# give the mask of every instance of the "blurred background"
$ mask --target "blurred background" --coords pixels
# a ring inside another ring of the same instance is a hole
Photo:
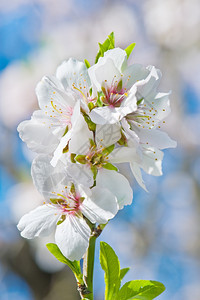
[[[115,32],[117,46],[124,48],[136,41],[136,46],[130,58],[130,63],[152,64],[161,69],[163,76],[160,91],[166,92],[172,89],[171,100],[172,111],[162,128],[179,143],[177,148],[165,151],[162,177],[144,176],[150,193],[144,192],[131,177],[131,181],[134,191],[134,200],[132,205],[127,207],[116,216],[105,229],[99,239],[110,243],[119,257],[122,267],[132,267],[124,279],[149,279],[161,281],[166,285],[166,292],[158,298],[162,300],[183,300],[200,299],[200,217],[200,65],[200,0],[125,0],[121,1],[107,0],[94,1],[90,0],[15,0],[11,1],[1,0],[0,5],[0,300],[14,299],[19,300],[74,300],[79,299],[75,281],[70,270],[57,261],[46,249],[45,243],[53,241],[53,237],[28,241],[21,238],[16,226],[21,216],[41,203],[42,199],[33,186],[30,174],[30,165],[34,156],[19,138],[15,127],[23,120],[29,119],[37,104],[34,88],[43,75],[52,75],[59,63],[72,56],[80,60],[85,58],[93,64],[98,47],[98,42],[103,42],[111,31]],[[98,262],[98,247],[97,245],[95,272],[95,300],[102,300],[104,292],[103,273]]]

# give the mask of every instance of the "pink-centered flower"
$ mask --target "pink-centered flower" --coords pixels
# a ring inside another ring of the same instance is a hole
[[[121,120],[125,116],[130,113],[134,112],[137,108],[136,94],[137,90],[135,83],[141,79],[146,77],[148,72],[145,68],[138,64],[127,66],[127,56],[125,51],[119,48],[116,48],[105,52],[104,57],[100,57],[98,63],[88,69],[89,75],[93,84],[99,93],[101,103],[102,103],[101,107],[96,107],[91,110],[90,116],[93,122],[97,124],[113,124]]]
[[[39,236],[49,236],[55,229],[55,241],[62,252],[69,260],[80,260],[86,251],[88,246],[91,231],[84,217],[85,217],[92,223],[106,224],[110,218],[114,217],[118,210],[118,206],[116,198],[108,189],[101,187],[96,187],[90,189],[74,182],[64,171],[64,167],[60,161],[55,168],[51,166],[49,157],[44,155],[39,155],[34,161],[32,165],[32,174],[34,183],[40,193],[45,197],[45,203],[22,217],[18,224],[18,228],[21,232],[22,236],[29,239]]]
[[[92,95],[89,94],[91,84],[88,76],[87,69],[84,63],[74,59],[70,59],[62,63],[57,69],[56,76],[44,77],[38,84],[36,88],[36,93],[40,110],[34,112],[31,119],[23,122],[18,127],[19,134],[22,140],[26,142],[28,147],[32,150],[38,153],[44,153],[53,154],[52,164],[55,165],[62,154],[63,150],[67,145],[73,134],[83,117],[81,113],[81,110],[88,112],[88,104],[92,99]]]

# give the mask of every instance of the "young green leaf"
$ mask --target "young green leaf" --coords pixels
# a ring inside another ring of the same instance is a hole
[[[110,49],[114,48],[115,48],[115,41],[114,32],[111,32],[110,36],[109,34],[108,37],[110,41]],[[112,47],[113,48],[111,48],[111,47]]]
[[[90,68],[90,63],[85,59],[84,61],[87,68]]]
[[[76,161],[82,164],[86,164],[86,155],[77,155],[75,158]]]
[[[80,262],[78,261],[73,261],[73,262],[66,258],[62,253],[56,244],[52,243],[51,243],[46,244],[46,245],[48,249],[56,258],[56,259],[65,264],[68,265],[73,272],[77,278],[81,279],[82,277],[81,269],[80,266]]]
[[[101,166],[105,169],[111,170],[118,171],[118,168],[111,164],[111,163],[107,163]]]
[[[136,44],[137,43],[133,43],[131,44],[125,49],[127,56],[128,59],[133,50]]]
[[[115,144],[113,144],[109,146],[102,151],[102,154],[107,155],[111,153],[114,149],[115,148]]]
[[[76,158],[76,154],[75,153],[71,153],[71,157],[70,155],[71,161],[72,163],[76,163],[75,156]]]
[[[105,286],[106,284],[105,291],[105,300],[110,300],[119,299],[121,298],[116,298],[120,287],[120,264],[117,256],[114,251],[108,244],[104,242],[100,242],[100,261],[102,269],[105,271]]]
[[[84,113],[83,115],[86,122],[88,126],[89,130],[94,131],[96,130],[96,124],[91,121],[90,117],[86,114]]]
[[[151,300],[155,298],[161,294],[165,289],[164,285],[161,283],[156,281],[146,280],[134,280],[128,282],[123,285],[119,292],[118,297],[117,299],[124,300],[133,300],[131,299],[140,300]]]
[[[64,137],[68,131],[68,127],[67,125],[63,134]]]
[[[97,63],[100,57],[103,57],[105,52],[111,49],[115,48],[115,44],[114,33],[112,32],[108,37],[103,43],[104,44],[99,43],[99,47],[100,49],[97,54],[95,61],[95,65]]]
[[[130,269],[129,267],[125,268],[124,268],[120,270],[120,279],[121,281]]]

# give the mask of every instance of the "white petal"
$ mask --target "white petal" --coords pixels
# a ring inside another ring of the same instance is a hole
[[[42,236],[47,236],[51,234],[61,216],[61,214],[56,207],[49,205],[44,205],[38,207],[22,217],[19,222],[17,226],[20,231],[22,236],[28,239],[31,239],[35,237]]]
[[[104,57],[100,59],[99,58],[99,62],[90,68],[88,70],[91,80],[96,87],[98,91],[100,91],[102,85],[104,86],[111,87],[112,84],[114,80],[117,81],[121,79],[121,75],[119,71],[115,65],[112,59],[108,57],[108,58],[105,59]]]
[[[55,239],[56,243],[65,257],[72,261],[76,260],[80,260],[86,251],[89,243],[89,239],[91,231],[85,220],[72,215],[67,215],[65,221],[56,227]]]
[[[129,113],[134,112],[132,111],[136,111],[137,107],[136,90],[137,92],[136,86],[133,86],[130,90],[127,97],[125,98],[121,104],[121,107],[127,107],[129,109],[128,112],[125,112],[124,116]]]
[[[86,122],[85,121],[83,116],[81,114],[80,116],[76,122],[76,126],[73,127],[73,134],[71,138],[71,140],[69,144],[69,149],[70,153],[74,153],[83,155],[87,153],[89,149],[90,146],[89,139],[93,139],[93,135],[92,131],[89,130]]]
[[[147,190],[142,177],[141,171],[137,163],[132,163],[134,162],[130,163],[131,170],[135,178],[140,186],[146,191],[147,191]]]
[[[39,192],[47,199],[51,198],[49,197],[55,198],[55,194],[54,196],[52,192],[60,192],[60,190],[62,190],[64,183],[63,183],[65,180],[65,185],[69,182],[69,178],[66,173],[64,167],[65,167],[61,161],[57,164],[55,168],[50,164],[51,157],[50,157],[46,155],[38,155],[33,161],[31,169],[31,173],[33,180],[34,183]]]
[[[127,56],[126,51],[121,49],[122,48],[115,48],[110,50],[109,50],[105,52],[104,57],[105,59],[109,58],[113,60],[115,67],[121,72],[126,68],[127,62]],[[101,57],[99,60],[101,61]]]
[[[91,197],[87,197],[83,202],[81,206],[81,210],[84,215],[93,223],[105,224],[108,220],[113,218],[116,214],[118,211],[118,207],[117,200],[114,194],[112,194],[109,190],[97,187],[95,187],[91,189],[92,193]]]
[[[145,100],[154,100],[154,98],[157,92],[157,88],[160,82],[161,76],[162,76],[161,71],[152,66],[147,67],[147,68],[150,72],[148,76],[143,80],[140,81],[136,83],[137,89],[137,95],[138,99],[145,98]]]
[[[91,119],[94,123],[102,125],[107,124],[114,124],[120,121],[122,117],[126,114],[124,107],[120,109],[120,107],[114,108],[107,106],[102,107],[94,108],[89,115]],[[129,113],[129,110],[126,112]]]
[[[177,143],[170,138],[167,133],[163,132],[159,130],[151,129],[147,129],[139,128],[135,126],[136,127],[135,130],[139,137],[142,144],[148,144],[148,145],[159,149],[172,148],[176,147],[177,145]]]
[[[38,84],[36,88],[36,94],[38,99],[39,107],[45,111],[53,108],[51,105],[51,100],[53,101],[54,105],[68,105],[72,107],[74,106],[75,102],[75,100],[72,93],[67,93],[65,92],[61,83],[57,78],[53,76],[49,77],[44,76],[42,79]]]
[[[63,153],[63,150],[67,145],[69,141],[73,135],[77,135],[77,130],[80,130],[80,121],[82,125],[83,119],[82,115],[80,115],[80,103],[78,100],[74,107],[73,113],[71,117],[72,128],[62,137],[58,146],[54,153],[53,157],[51,161],[52,166],[54,166],[55,167],[58,161],[61,157]],[[80,118],[81,120],[79,121]]]
[[[132,161],[136,162],[140,162],[140,158],[137,152],[137,150],[136,148],[128,147],[119,147],[115,149],[109,154],[109,162],[113,163],[117,163],[132,162]]]
[[[135,64],[131,65],[125,70],[122,78],[123,84],[126,88],[128,90],[138,81],[142,80],[146,78],[150,72],[150,71],[143,66],[139,64]]]
[[[58,161],[61,157],[63,153],[63,149],[65,148],[71,137],[73,133],[72,129],[70,130],[62,137],[58,146],[54,152],[53,158],[52,158],[51,162],[50,162],[53,167],[55,167]]]
[[[62,83],[65,89],[70,88],[74,89],[73,88],[72,86],[73,84],[77,87],[79,87],[79,83],[83,83],[85,79],[89,84],[89,78],[88,74],[87,69],[84,63],[75,59],[71,58],[68,60],[63,62],[57,69],[56,76]]]
[[[144,148],[144,145],[143,147],[143,153],[142,162],[141,166],[146,173],[156,176],[158,176],[162,175],[162,166],[163,152],[157,149],[153,148]]]
[[[50,128],[48,118],[44,118],[42,123],[36,116],[34,113],[31,119],[31,120],[21,122],[18,127],[17,129],[19,133],[20,138],[27,144],[28,148],[35,152],[40,153],[52,153],[55,149],[57,146],[59,142],[59,135],[58,137],[53,134]]]
[[[135,131],[134,131],[130,129],[130,125],[129,124],[125,118],[124,117],[121,121],[122,126],[124,130],[124,133],[126,137],[129,140],[127,141],[131,141],[132,145],[136,147],[138,146],[139,142],[139,138]]]
[[[156,113],[155,117],[155,121],[159,122],[160,121],[167,117],[171,110],[170,109],[170,104],[169,95],[172,93],[170,92],[166,93],[159,93],[153,98],[145,99],[145,103],[149,106],[149,108],[153,107],[155,113]]]
[[[69,163],[66,168],[66,171],[69,176],[78,183],[82,184],[88,187],[90,187],[92,186],[94,182],[93,178],[93,174],[89,166],[90,165],[75,163]]]
[[[107,147],[111,145],[116,143],[121,137],[121,127],[119,123],[115,124],[96,125],[96,131],[95,138],[97,145],[98,149],[100,147]]]
[[[97,186],[105,188],[111,191],[117,198],[118,204],[119,204],[119,208],[122,209],[124,205],[127,205],[132,203],[133,196],[133,192],[131,187],[128,181],[124,176],[117,172],[116,171],[108,170],[101,168],[98,172],[96,180]]]

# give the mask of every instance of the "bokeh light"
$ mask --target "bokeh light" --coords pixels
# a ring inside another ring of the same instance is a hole
[[[123,0],[101,0],[97,1],[87,0],[34,0],[30,1],[20,0],[7,1],[0,1],[0,184],[0,299],[30,300],[79,299],[74,278],[70,270],[56,261],[46,248],[45,243],[53,241],[53,237],[28,241],[21,238],[16,225],[21,216],[42,202],[41,197],[34,188],[30,174],[30,166],[34,155],[19,138],[16,128],[21,121],[30,118],[33,111],[38,107],[34,88],[43,75],[50,75],[54,73],[58,64],[69,57],[74,57],[80,60],[85,58],[93,64],[98,47],[98,42],[103,42],[111,31],[115,32],[117,46],[124,48],[132,42],[136,42],[136,46],[130,58],[130,63],[140,63],[144,65],[154,65],[162,70],[163,76],[160,90],[167,92],[172,89],[171,100],[172,112],[162,127],[179,143],[176,149],[166,150],[163,165],[163,176],[158,178],[144,175],[149,193],[142,190],[124,168],[131,181],[134,192],[133,204],[120,211],[114,220],[109,223],[99,239],[110,243],[119,257],[122,267],[131,266],[131,271],[126,276],[125,280],[140,279],[149,279],[161,281],[166,285],[166,292],[159,297],[160,300],[183,300],[200,299],[200,217],[200,84],[200,54],[199,50],[200,40],[200,0]],[[103,273],[98,262],[99,246],[97,246],[95,272],[95,300],[103,299],[104,288]]]

